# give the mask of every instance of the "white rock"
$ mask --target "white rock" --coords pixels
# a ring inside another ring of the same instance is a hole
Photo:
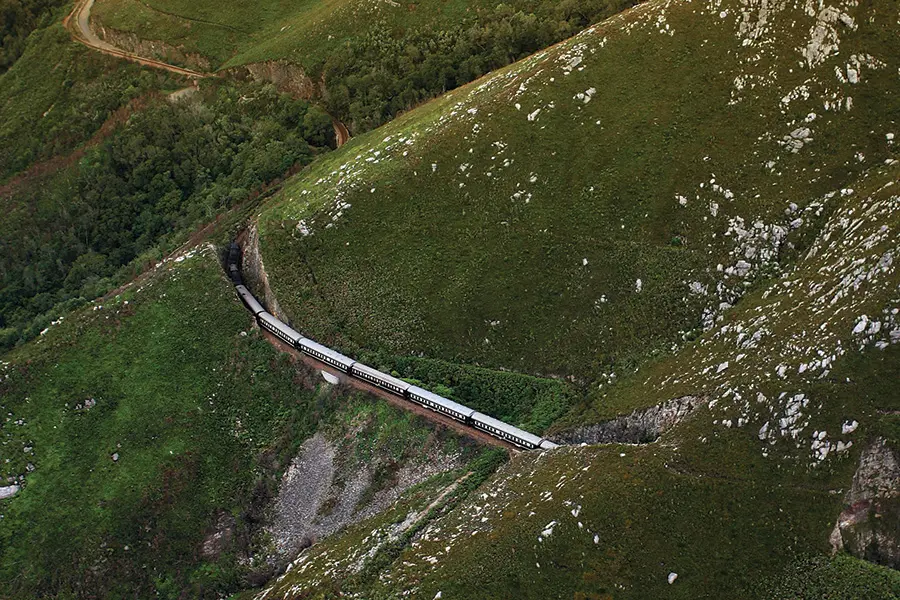
[[[635,284],[635,288],[636,292],[640,293],[642,290],[642,280],[638,277]]]
[[[9,498],[17,494],[20,490],[20,486],[16,485],[12,485],[10,486],[0,487],[0,500],[4,499]]]
[[[855,419],[851,422],[849,421],[842,424],[842,434],[849,434],[855,431],[859,424]]]
[[[674,583],[678,576],[678,574],[674,572],[669,573],[669,574],[667,578],[668,584],[671,584],[670,585]]]

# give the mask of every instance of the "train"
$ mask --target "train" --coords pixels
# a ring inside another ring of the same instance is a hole
[[[226,269],[240,300],[251,313],[261,328],[269,332],[284,343],[349,376],[361,380],[407,400],[524,449],[536,449],[547,450],[559,447],[554,442],[515,427],[430,391],[387,374],[344,355],[306,337],[268,312],[244,284],[240,267],[241,252],[236,243],[231,243],[227,254]]]

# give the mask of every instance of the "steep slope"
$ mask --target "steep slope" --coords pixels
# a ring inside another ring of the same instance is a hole
[[[274,81],[292,94],[321,100],[330,112],[357,133],[379,126],[418,104],[568,37],[592,23],[634,4],[634,0],[565,0],[519,0],[498,4],[482,0],[424,0],[403,4],[395,2],[349,2],[345,0],[308,0],[297,3],[270,0],[254,3],[165,0],[101,0],[91,18],[100,36],[130,52],[180,64],[195,65],[203,70],[220,69],[225,75]]]
[[[413,498],[428,503],[468,469],[467,464],[481,449],[373,398],[341,389],[321,388],[318,374],[292,362],[262,338],[223,273],[214,249],[204,245],[163,264],[147,278],[54,324],[37,340],[5,355],[0,363],[0,443],[0,596],[7,598],[136,597],[215,598],[267,579],[284,560],[283,553],[304,537],[323,537],[392,503],[414,485],[428,482]],[[317,441],[328,450],[331,462],[297,482],[295,454],[303,441],[317,431]],[[318,504],[306,502],[304,518],[296,517],[296,494],[314,480],[325,493]]]
[[[900,165],[895,137],[900,117],[897,4],[885,2],[822,4],[652,1],[407,115],[315,164],[259,215],[260,245],[279,304],[303,329],[355,352],[363,348],[574,376],[586,392],[583,405],[553,426],[560,439],[594,441],[614,417],[681,400],[695,409],[653,444],[578,446],[516,458],[462,505],[398,542],[389,559],[367,561],[359,547],[390,535],[390,524],[375,521],[300,556],[288,572],[256,598],[581,598],[900,598],[899,572],[865,563],[837,550],[896,568],[900,511],[900,489],[891,477],[899,458],[900,362]]]
[[[437,519],[409,539],[393,561],[379,564],[379,577],[354,576],[367,565],[359,550],[347,551],[345,545],[386,536],[390,529],[378,521],[301,556],[285,576],[257,598],[331,598],[340,591],[370,598],[563,598],[900,598],[900,573],[863,564],[845,556],[829,561],[829,549],[843,547],[859,556],[896,567],[900,523],[900,489],[891,469],[900,456],[898,376],[900,371],[900,275],[894,263],[898,249],[900,164],[875,167],[855,182],[853,194],[825,194],[833,212],[807,252],[785,274],[750,294],[715,327],[681,351],[616,383],[578,423],[687,395],[700,399],[701,407],[653,444],[578,446],[518,457],[458,508]],[[861,491],[880,486],[877,498]],[[591,426],[578,428],[586,437]]]
[[[311,333],[350,347],[361,346],[535,372],[573,375],[585,381],[605,381],[707,328],[760,279],[777,273],[807,247],[826,213],[808,214],[804,209],[825,194],[851,186],[860,173],[896,154],[898,41],[895,4],[879,2],[818,7],[798,2],[746,6],[736,3],[650,2],[591,28],[574,38],[415,111],[341,150],[300,176],[261,217],[262,247],[281,306]]]

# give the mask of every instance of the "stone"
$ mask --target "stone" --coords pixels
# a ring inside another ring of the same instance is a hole
[[[0,500],[12,497],[16,495],[21,489],[19,485],[12,485],[8,486],[0,487]]]
[[[900,529],[897,525],[897,516],[900,512],[900,460],[883,438],[876,438],[862,454],[849,491],[844,500],[844,507],[837,519],[829,539],[834,553],[845,550],[856,557],[897,569],[900,568]]]
[[[601,423],[581,426],[558,434],[553,441],[571,444],[623,443],[636,444],[653,442],[664,433],[686,418],[699,407],[708,403],[705,397],[685,396],[670,400],[661,404]]]
[[[678,574],[674,572],[670,572],[667,578],[667,581],[669,585],[673,584],[677,578]]]

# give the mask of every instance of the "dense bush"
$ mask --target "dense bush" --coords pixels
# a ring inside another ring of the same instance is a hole
[[[310,142],[321,145],[330,138],[330,122],[310,110],[308,103],[277,95],[273,88],[257,86],[240,90],[224,87],[208,91],[203,98],[173,104],[160,99],[133,115],[123,127],[73,167],[55,175],[42,186],[30,186],[10,203],[16,207],[0,227],[0,330],[5,330],[1,340],[7,345],[14,336],[6,330],[13,328],[24,338],[33,336],[46,319],[35,319],[71,299],[96,297],[124,278],[123,268],[133,262],[151,263],[163,256],[158,246],[172,234],[184,230],[247,197],[251,190],[257,189],[287,172],[293,165],[311,160]]]
[[[5,72],[18,58],[24,51],[26,39],[32,31],[50,18],[54,9],[66,3],[60,0],[0,0],[0,73]]]
[[[560,2],[545,0],[536,4],[532,12],[516,11],[506,4],[499,4],[492,13],[479,15],[477,22],[473,19],[461,23],[455,27],[437,32],[431,27],[410,30],[403,37],[397,37],[384,30],[374,29],[367,35],[351,41],[328,59],[324,67],[326,87],[324,100],[330,112],[349,122],[356,132],[370,130],[390,120],[399,113],[427,100],[569,37],[591,23],[616,13],[634,4],[634,0],[567,0]]]
[[[511,372],[498,371],[469,365],[451,363],[442,360],[413,357],[392,357],[380,354],[360,357],[385,371],[403,378],[420,382],[424,387],[477,410],[536,434],[542,433],[569,408],[573,405],[576,398],[575,391],[562,382]]]

